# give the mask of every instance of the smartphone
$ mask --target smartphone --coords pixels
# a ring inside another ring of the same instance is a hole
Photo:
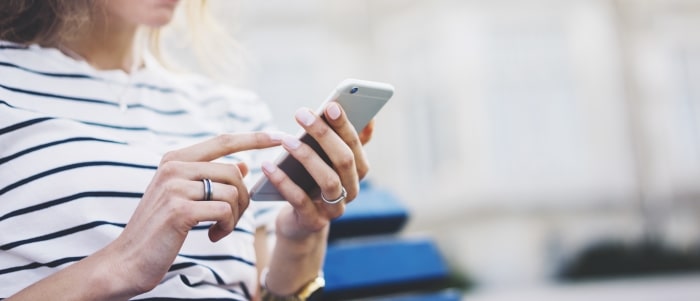
[[[357,132],[361,131],[372,119],[393,95],[394,89],[390,84],[353,79],[346,79],[338,85],[321,105],[316,112],[325,121],[323,111],[328,103],[334,101],[339,103],[345,112],[347,117]],[[314,198],[320,195],[320,189],[318,185],[302,164],[285,151],[275,160],[275,164],[289,176],[291,180],[301,187],[310,197]],[[277,189],[269,181],[266,176],[262,176],[250,190],[251,199],[255,201],[283,201],[284,199]],[[327,164],[331,165],[331,161],[315,139],[303,131],[299,139],[316,151]]]

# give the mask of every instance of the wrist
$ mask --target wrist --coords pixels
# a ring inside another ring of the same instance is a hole
[[[135,261],[130,259],[126,249],[119,246],[120,241],[117,239],[107,246],[94,254],[92,259],[97,263],[92,271],[94,281],[93,285],[100,288],[108,296],[108,300],[125,300],[146,292],[152,289],[144,285],[139,279],[138,271],[132,267]]]
[[[114,269],[122,264],[107,251],[107,247],[39,281],[11,296],[8,300],[84,300],[127,300],[138,294],[120,274]]]
[[[277,236],[275,245],[269,267],[269,273],[265,272],[264,281],[265,290],[268,290],[278,296],[286,296],[294,294],[298,292],[307,284],[312,280],[318,277],[319,273],[322,269],[322,264],[325,254],[328,229],[324,228],[323,230],[307,235],[302,239],[299,237],[289,238]]]
[[[283,295],[277,294],[273,291],[269,290],[267,286],[266,281],[269,270],[266,268],[262,271],[260,280],[261,288],[261,301],[298,301],[317,300],[323,289],[325,286],[325,280],[323,276],[323,272],[319,271],[318,275],[312,280],[311,280],[293,294],[289,295]]]
[[[329,230],[329,226],[326,226],[317,231],[311,232],[302,232],[296,231],[292,232],[287,229],[285,230],[283,226],[278,225],[275,230],[276,240],[276,245],[283,246],[287,255],[297,254],[304,255],[309,253],[320,246],[326,244]]]
[[[300,219],[295,213],[291,207],[287,207],[278,214],[276,221],[275,233],[278,240],[283,239],[301,244],[308,243],[312,241],[321,240],[325,241],[330,226],[330,222],[320,222],[313,226],[307,225],[308,222],[298,220]]]

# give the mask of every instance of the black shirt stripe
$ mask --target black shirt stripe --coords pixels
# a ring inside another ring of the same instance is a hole
[[[80,79],[85,79],[108,82],[114,82],[105,79],[85,74],[77,73],[68,73],[46,72],[35,70],[14,64],[8,62],[4,62],[0,61],[0,66],[18,69],[26,72],[49,77],[67,78]],[[183,94],[183,93],[174,89],[170,88],[159,87],[154,85],[143,83],[135,83],[130,86],[138,88],[143,88],[160,92],[165,93],[174,93]],[[13,49],[22,49],[20,48],[10,48]]]
[[[87,162],[83,162],[62,166],[45,171],[20,180],[7,186],[0,190],[0,195],[1,195],[16,188],[33,181],[47,176],[65,171],[79,168],[99,166],[115,166],[132,168],[147,169],[157,169],[157,166],[144,165],[138,164],[120,162],[104,161],[91,161]]]
[[[255,262],[250,261],[242,258],[240,257],[229,255],[193,255],[179,254],[179,256],[192,259],[208,261],[224,261],[231,260],[240,262],[251,266],[255,266]]]
[[[89,125],[102,127],[120,130],[131,131],[145,131],[153,133],[158,135],[171,136],[190,137],[194,138],[212,136],[216,135],[216,133],[210,132],[181,133],[160,131],[156,130],[146,127],[133,127],[114,125],[84,121],[78,121],[84,124]]]
[[[50,201],[41,203],[21,209],[15,210],[4,215],[0,216],[0,222],[7,219],[17,216],[41,210],[79,199],[88,197],[109,198],[117,197],[122,198],[135,198],[139,199],[143,196],[143,192],[130,192],[108,191],[87,191],[60,198]]]
[[[5,156],[7,157],[0,158],[0,164],[5,163],[22,156],[42,149],[58,145],[75,142],[84,142],[88,141],[93,142],[100,142],[118,144],[126,145],[127,143],[110,140],[91,137],[73,137],[75,138],[70,138],[54,141],[49,142],[32,147],[19,151],[11,155]]]
[[[239,301],[246,300],[248,299],[244,299],[222,298],[183,298],[161,297],[151,297],[153,298],[133,299],[130,300],[134,301]]]
[[[79,97],[61,95],[57,94],[37,91],[22,89],[0,84],[0,87],[13,92],[42,97],[54,98],[69,101],[73,101],[90,103],[115,107],[119,107],[119,103],[112,101],[108,101],[99,99]],[[127,109],[143,109],[163,115],[184,115],[189,113],[185,110],[164,110],[155,108],[141,104],[127,104]]]
[[[69,235],[79,232],[91,229],[99,226],[106,225],[111,225],[116,226],[124,228],[127,224],[120,223],[116,223],[104,221],[95,221],[90,223],[89,223],[54,232],[49,234],[5,244],[0,246],[0,250],[6,251],[11,249],[17,247],[28,244],[37,242],[44,241]]]
[[[47,117],[40,117],[42,118],[37,118],[28,120],[15,124],[8,126],[4,128],[0,129],[0,135],[3,135],[22,128],[30,126],[35,124],[54,119],[55,118]]]
[[[168,272],[172,272],[189,268],[194,266],[207,268],[212,274],[216,280],[218,284],[225,284],[225,282],[221,276],[213,269],[210,267],[206,265],[190,262],[181,262],[183,263],[179,263],[171,265]],[[179,253],[178,256],[182,256]]]
[[[63,264],[80,261],[87,256],[78,256],[76,257],[70,257],[58,259],[47,263],[43,263],[33,262],[26,265],[13,267],[2,269],[0,269],[0,275],[10,273],[26,270],[34,269],[42,267],[51,267],[51,268],[63,265]]]

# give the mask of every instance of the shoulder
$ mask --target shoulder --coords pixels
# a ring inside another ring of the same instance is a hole
[[[267,103],[260,98],[258,94],[249,89],[228,85],[218,82],[197,74],[187,74],[180,79],[186,82],[182,85],[187,87],[194,103],[198,104],[211,118],[222,122],[225,131],[238,131],[242,130],[251,131],[266,129],[272,124],[272,116]]]
[[[272,116],[267,103],[262,100],[257,93],[249,89],[235,86],[230,84],[225,84],[202,75],[194,73],[180,73],[168,70],[157,65],[150,70],[160,82],[178,89],[189,98],[190,102],[199,107],[206,115],[208,120],[214,120],[222,122],[225,131],[252,131],[270,129],[272,122]]]
[[[29,49],[30,51],[30,46],[28,46],[11,42],[2,40],[0,40],[0,58],[5,58],[11,53],[17,53],[28,52]]]
[[[56,48],[45,48],[38,45],[24,45],[0,40],[0,66],[7,71],[19,71],[52,76],[61,76],[63,71],[69,71],[73,74],[80,73],[89,73],[89,65],[85,63],[76,64],[76,62],[72,61]]]
[[[165,67],[154,56],[147,52],[144,56],[144,60],[146,65],[145,81],[153,81],[182,90],[193,102],[201,104],[207,104],[218,101],[242,103],[252,103],[260,101],[258,96],[250,90],[243,88],[234,86],[229,83],[222,83],[197,73],[182,71],[176,71],[170,68]]]
[[[229,103],[242,104],[257,104],[262,102],[257,93],[249,89],[221,83],[204,76],[197,74],[189,74],[183,77],[197,93],[196,101],[205,105],[221,101]]]

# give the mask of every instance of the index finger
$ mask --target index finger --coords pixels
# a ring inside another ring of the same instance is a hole
[[[168,152],[162,158],[161,163],[170,161],[201,162],[208,162],[230,154],[242,151],[256,149],[261,149],[280,145],[279,135],[275,133],[255,132],[249,132],[245,133],[222,134],[204,141],[181,149]]]

